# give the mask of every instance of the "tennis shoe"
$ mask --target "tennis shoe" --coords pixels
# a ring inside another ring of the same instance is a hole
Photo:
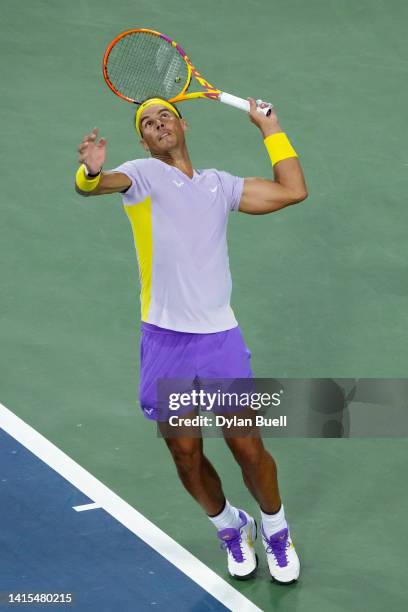
[[[289,530],[286,528],[277,532],[268,538],[266,535],[262,525],[262,538],[266,553],[268,565],[272,579],[277,582],[283,584],[289,584],[294,582],[298,579],[300,571],[300,562],[290,536]]]
[[[258,559],[254,549],[254,542],[257,536],[257,527],[254,518],[243,511],[239,509],[239,517],[241,521],[239,528],[226,528],[217,532],[218,538],[222,541],[221,548],[227,550],[228,568],[229,574],[233,577],[240,580],[246,580],[254,576],[258,563]]]

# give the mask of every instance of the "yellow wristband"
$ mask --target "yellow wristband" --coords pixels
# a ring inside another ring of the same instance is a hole
[[[101,173],[99,173],[97,177],[91,178],[88,177],[85,172],[85,167],[83,163],[78,169],[76,173],[76,184],[81,191],[87,192],[91,192],[96,188],[100,181]]]
[[[273,166],[281,161],[289,158],[298,157],[296,152],[292,146],[286,134],[281,132],[267,136],[264,140],[264,142]]]

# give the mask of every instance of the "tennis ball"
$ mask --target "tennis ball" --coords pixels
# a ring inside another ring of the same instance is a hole
[[[178,75],[175,79],[175,82],[178,83],[181,81],[181,77],[179,76]]]

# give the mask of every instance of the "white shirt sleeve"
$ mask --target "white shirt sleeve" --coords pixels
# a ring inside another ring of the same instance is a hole
[[[243,190],[244,183],[244,179],[242,177],[238,177],[227,172],[216,170],[217,174],[221,184],[230,211],[236,211],[239,209],[239,205]]]
[[[148,175],[147,168],[149,159],[137,159],[126,162],[111,170],[113,172],[119,172],[127,175],[131,181],[131,185],[122,195],[123,204],[128,205],[138,204],[144,200],[150,195],[151,189],[150,181]]]

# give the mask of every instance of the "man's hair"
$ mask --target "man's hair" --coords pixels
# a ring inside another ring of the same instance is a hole
[[[143,103],[152,98],[157,98],[172,105],[177,112],[178,115],[181,120],[182,116],[180,111],[176,105],[163,98],[159,96],[150,96],[145,99],[139,104],[137,106],[134,114],[132,127],[134,128],[135,127],[136,115],[138,111],[139,105],[140,107]],[[142,129],[140,125],[140,130],[143,137]]]

